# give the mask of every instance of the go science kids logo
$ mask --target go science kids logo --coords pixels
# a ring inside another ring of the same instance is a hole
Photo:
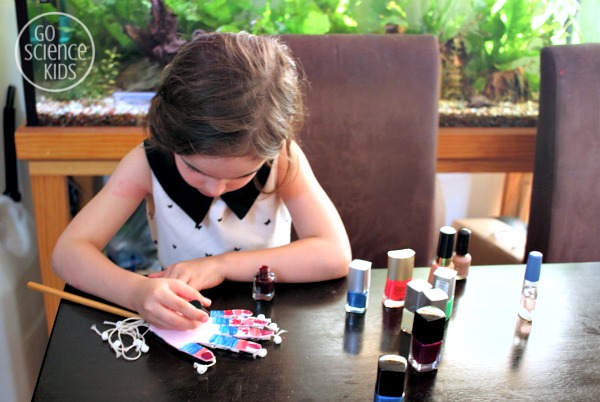
[[[52,92],[60,92],[68,90],[76,86],[84,80],[92,69],[95,56],[95,49],[93,39],[87,27],[78,19],[68,14],[60,12],[49,12],[37,16],[28,22],[20,31],[15,46],[15,58],[21,75],[32,85],[41,90]],[[20,61],[20,54],[25,61],[31,61],[34,67],[35,80],[23,72]],[[21,35],[29,35],[29,43],[19,50]]]

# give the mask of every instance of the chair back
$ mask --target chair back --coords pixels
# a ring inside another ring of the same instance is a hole
[[[387,267],[387,251],[411,247],[416,253],[416,266],[429,265],[433,256],[435,167],[437,143],[440,76],[439,46],[435,37],[427,35],[338,35],[285,35],[281,37],[298,61],[310,84],[306,99],[308,115],[300,140],[316,176],[338,209],[347,229],[353,251],[353,257],[372,261],[374,267]]]
[[[554,46],[545,48],[541,51],[541,77],[540,100],[530,214],[527,239],[526,254],[533,250],[543,252],[545,262],[571,262],[600,261],[600,248],[598,238],[600,231],[600,56],[600,44]]]

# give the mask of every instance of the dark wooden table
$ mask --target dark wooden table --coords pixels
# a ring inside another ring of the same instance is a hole
[[[373,399],[377,359],[381,354],[398,353],[407,357],[410,336],[400,332],[401,311],[385,309],[381,304],[386,270],[373,270],[369,307],[365,316],[347,315],[344,310],[346,298],[346,280],[340,280],[314,284],[285,285],[277,284],[275,297],[271,303],[255,304],[251,297],[251,285],[246,283],[226,283],[205,293],[213,299],[215,309],[248,308],[267,315],[288,331],[281,345],[267,344],[268,356],[254,360],[246,356],[217,350],[217,364],[202,375],[197,374],[189,361],[183,360],[152,336],[147,339],[151,350],[133,363],[119,359],[90,327],[117,318],[112,315],[66,301],[61,303],[33,398],[37,401],[189,401],[193,400],[238,401],[343,401],[368,401]],[[530,327],[516,316],[525,265],[472,267],[468,279],[458,285],[453,315],[447,325],[439,370],[427,373],[418,373],[410,369],[407,377],[406,400],[429,401],[458,401],[475,400],[590,401],[600,399],[600,298],[597,291],[600,263],[543,264],[536,316]],[[415,269],[415,277],[426,277],[428,269]]]

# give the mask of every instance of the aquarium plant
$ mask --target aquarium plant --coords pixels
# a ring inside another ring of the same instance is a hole
[[[442,97],[448,99],[469,99],[481,95],[491,102],[501,100],[521,101],[535,98],[539,87],[539,52],[542,47],[562,43],[577,43],[582,40],[577,22],[583,5],[592,9],[600,0],[217,0],[57,0],[46,3],[35,0],[27,0],[29,18],[51,11],[62,11],[78,17],[89,28],[94,39],[98,59],[95,63],[97,78],[88,80],[82,87],[59,95],[66,99],[96,98],[110,95],[114,91],[152,91],[158,83],[161,70],[182,44],[197,32],[220,31],[246,31],[256,34],[359,34],[434,34],[439,40],[443,74]],[[40,23],[60,24],[60,20],[51,18]],[[42,93],[49,97],[57,97],[50,93]],[[72,35],[81,35],[77,30]]]

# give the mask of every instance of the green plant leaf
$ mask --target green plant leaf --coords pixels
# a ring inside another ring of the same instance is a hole
[[[328,16],[322,12],[314,10],[309,12],[302,24],[302,29],[303,33],[308,34],[324,34],[329,32],[331,26],[330,21]]]

